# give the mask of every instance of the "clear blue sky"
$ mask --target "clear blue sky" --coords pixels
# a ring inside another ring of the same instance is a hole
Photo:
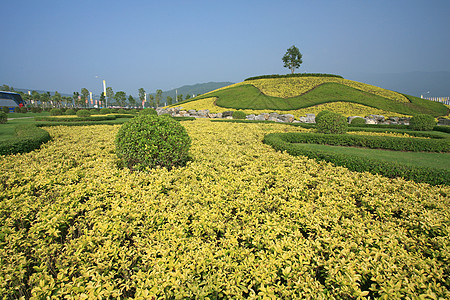
[[[220,1],[138,1],[96,1],[2,0],[1,7],[0,84],[7,84],[17,88],[40,89],[71,93],[85,87],[95,93],[100,93],[103,78],[115,92],[122,90],[137,96],[137,90],[142,87],[149,93],[158,89],[167,90],[185,85],[213,81],[226,81],[239,82],[248,77],[265,74],[282,74],[290,72],[283,65],[281,59],[287,48],[295,44],[304,56],[300,72],[323,72],[344,75],[366,72],[450,71],[450,0],[359,0],[257,1],[236,0]]]

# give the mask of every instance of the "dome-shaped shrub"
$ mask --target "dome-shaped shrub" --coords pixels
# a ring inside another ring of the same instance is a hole
[[[80,117],[89,117],[91,116],[91,112],[90,111],[85,109],[80,109],[82,110],[78,110],[76,113],[77,116]]]
[[[366,120],[365,119],[360,117],[355,117],[357,118],[352,119],[351,124],[354,125],[362,125],[366,124]]]
[[[151,108],[146,108],[142,110],[139,113],[139,115],[157,115],[157,113],[155,109]]]
[[[338,113],[333,112],[329,111],[325,113],[322,111],[316,118],[316,127],[317,131],[321,133],[342,134],[347,132],[348,126],[347,119],[343,116]]]
[[[108,108],[104,107],[105,108],[101,108],[99,113],[103,115],[110,114],[111,112],[112,111]]]
[[[65,115],[76,115],[76,113],[75,109],[70,108],[65,111]]]
[[[414,116],[413,116],[410,121],[410,128],[413,130],[426,131],[433,130],[434,126],[436,126],[436,121],[434,117],[430,115],[424,114],[419,114]]]
[[[50,111],[51,116],[59,116],[63,114],[61,109],[57,108],[52,108]]]
[[[330,113],[332,112],[328,110],[324,110],[320,112],[319,112],[315,118],[315,122],[317,123],[325,114]]]
[[[116,137],[116,152],[118,156],[129,169],[136,170],[142,170],[146,168],[165,167],[170,170],[173,167],[185,165],[189,158],[188,153],[191,144],[191,140],[185,128],[177,121],[167,116],[141,115],[122,125]]]
[[[246,117],[246,116],[245,112],[241,111],[237,110],[239,111],[234,111],[232,114],[232,118],[235,119],[245,119]]]
[[[0,112],[0,124],[3,124],[7,122],[7,114],[5,112],[1,111]]]

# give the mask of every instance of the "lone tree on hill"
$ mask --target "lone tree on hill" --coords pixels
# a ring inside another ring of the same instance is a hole
[[[294,44],[292,47],[288,48],[286,53],[285,54],[282,59],[284,63],[284,67],[289,68],[293,74],[296,68],[299,68],[302,62],[302,55],[299,50]]]

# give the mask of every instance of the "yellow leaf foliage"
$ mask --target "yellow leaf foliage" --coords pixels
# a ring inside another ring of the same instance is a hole
[[[437,186],[355,172],[326,163],[277,152],[261,142],[266,133],[300,131],[304,129],[278,124],[213,123],[206,119],[183,123],[193,141],[191,149],[192,161],[185,167],[171,170],[157,169],[147,173],[118,169],[113,140],[120,126],[47,127],[54,140],[30,153],[0,157],[0,293],[5,299],[26,298],[38,299],[119,298],[157,299],[212,298],[345,299],[362,297],[373,298],[413,298],[425,293],[444,299],[450,298],[448,287],[449,261],[450,186]]]

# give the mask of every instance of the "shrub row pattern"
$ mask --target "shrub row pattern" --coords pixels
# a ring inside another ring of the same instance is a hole
[[[213,123],[205,119],[183,123],[193,141],[191,149],[193,159],[185,168],[156,169],[149,173],[133,172],[116,168],[117,157],[114,153],[114,138],[120,126],[58,127],[47,128],[55,139],[39,151],[0,158],[0,294],[7,299],[24,298],[42,299],[51,298],[121,298],[152,299],[203,298],[356,299],[360,299],[450,298],[449,259],[450,186],[438,187],[363,173],[351,172],[344,168],[276,151],[261,142],[265,134],[284,131],[297,133],[301,128],[277,124]]]

